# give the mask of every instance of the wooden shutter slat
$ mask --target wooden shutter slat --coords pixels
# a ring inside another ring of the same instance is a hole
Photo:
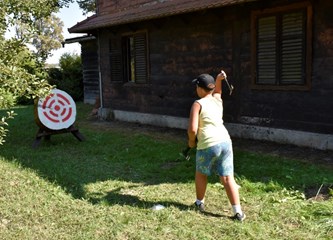
[[[111,77],[111,81],[114,82],[119,82],[123,81],[122,76],[122,54],[121,47],[120,43],[118,43],[117,39],[111,39],[110,42],[110,61]]]
[[[303,18],[303,12],[296,12],[282,15],[282,30],[281,53],[281,84],[299,84],[303,83],[303,73],[302,73],[304,57],[304,46],[303,37],[304,33]]]
[[[275,84],[276,80],[276,33],[275,29],[276,25],[276,16],[269,16],[271,17],[266,17],[258,19],[258,34],[257,57],[257,84]]]

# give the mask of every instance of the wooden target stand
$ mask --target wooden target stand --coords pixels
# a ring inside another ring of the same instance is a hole
[[[42,139],[44,136],[44,139],[48,141],[50,140],[52,135],[59,134],[68,133],[72,133],[79,141],[83,141],[85,140],[84,136],[80,133],[78,129],[72,125],[69,128],[60,130],[54,130],[39,128],[38,132],[37,132],[35,140],[32,146],[34,147],[32,148],[36,148],[39,146]]]
[[[52,135],[59,134],[68,133],[72,133],[79,141],[83,141],[86,139],[84,137],[74,125],[75,120],[76,116],[76,107],[75,103],[71,97],[65,92],[58,89],[52,89],[51,94],[44,99],[40,99],[35,102],[34,113],[35,121],[39,128],[32,146],[33,148],[37,148],[40,144],[42,139],[50,140]]]

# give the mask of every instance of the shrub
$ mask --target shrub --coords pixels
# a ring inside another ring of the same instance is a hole
[[[60,69],[56,68],[50,68],[48,71],[49,78],[48,80],[51,85],[55,85],[58,89],[62,90],[69,94],[72,97],[74,101],[79,101],[83,100],[83,79],[82,74],[81,57],[76,54],[72,54],[66,53],[61,56],[59,61]]]

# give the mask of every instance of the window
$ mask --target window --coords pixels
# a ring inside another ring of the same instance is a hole
[[[311,76],[311,32],[312,9],[310,3],[301,3],[284,7],[269,9],[262,11],[256,11],[252,13],[252,51],[252,77],[253,75],[252,87],[259,89],[269,89],[284,90],[293,89],[304,90],[309,89]]]
[[[136,73],[135,69],[136,67],[136,63],[135,58],[136,60],[134,41],[134,36],[124,37],[124,49],[123,47],[125,62],[125,73],[127,81],[131,82],[135,82],[136,78]]]
[[[147,36],[146,32],[140,32],[134,34],[122,36],[121,39],[111,39],[110,48],[111,79],[111,81],[120,82],[144,83],[148,83],[148,57]]]

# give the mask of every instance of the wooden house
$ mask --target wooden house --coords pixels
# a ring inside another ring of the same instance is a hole
[[[94,47],[98,64],[94,64],[96,72],[94,81],[100,85],[100,117],[169,127],[186,129],[190,107],[195,98],[195,88],[190,81],[201,73],[209,73],[215,76],[223,68],[228,75],[228,79],[235,89],[230,97],[227,88],[223,86],[224,112],[224,119],[231,136],[267,140],[316,148],[333,150],[333,1],[319,0],[314,1],[286,0],[208,0],[204,1],[182,0],[97,0],[97,9],[96,14],[70,28],[70,33],[85,33],[95,37]],[[82,52],[87,54],[86,45],[82,45]],[[90,58],[88,54],[82,58]]]

